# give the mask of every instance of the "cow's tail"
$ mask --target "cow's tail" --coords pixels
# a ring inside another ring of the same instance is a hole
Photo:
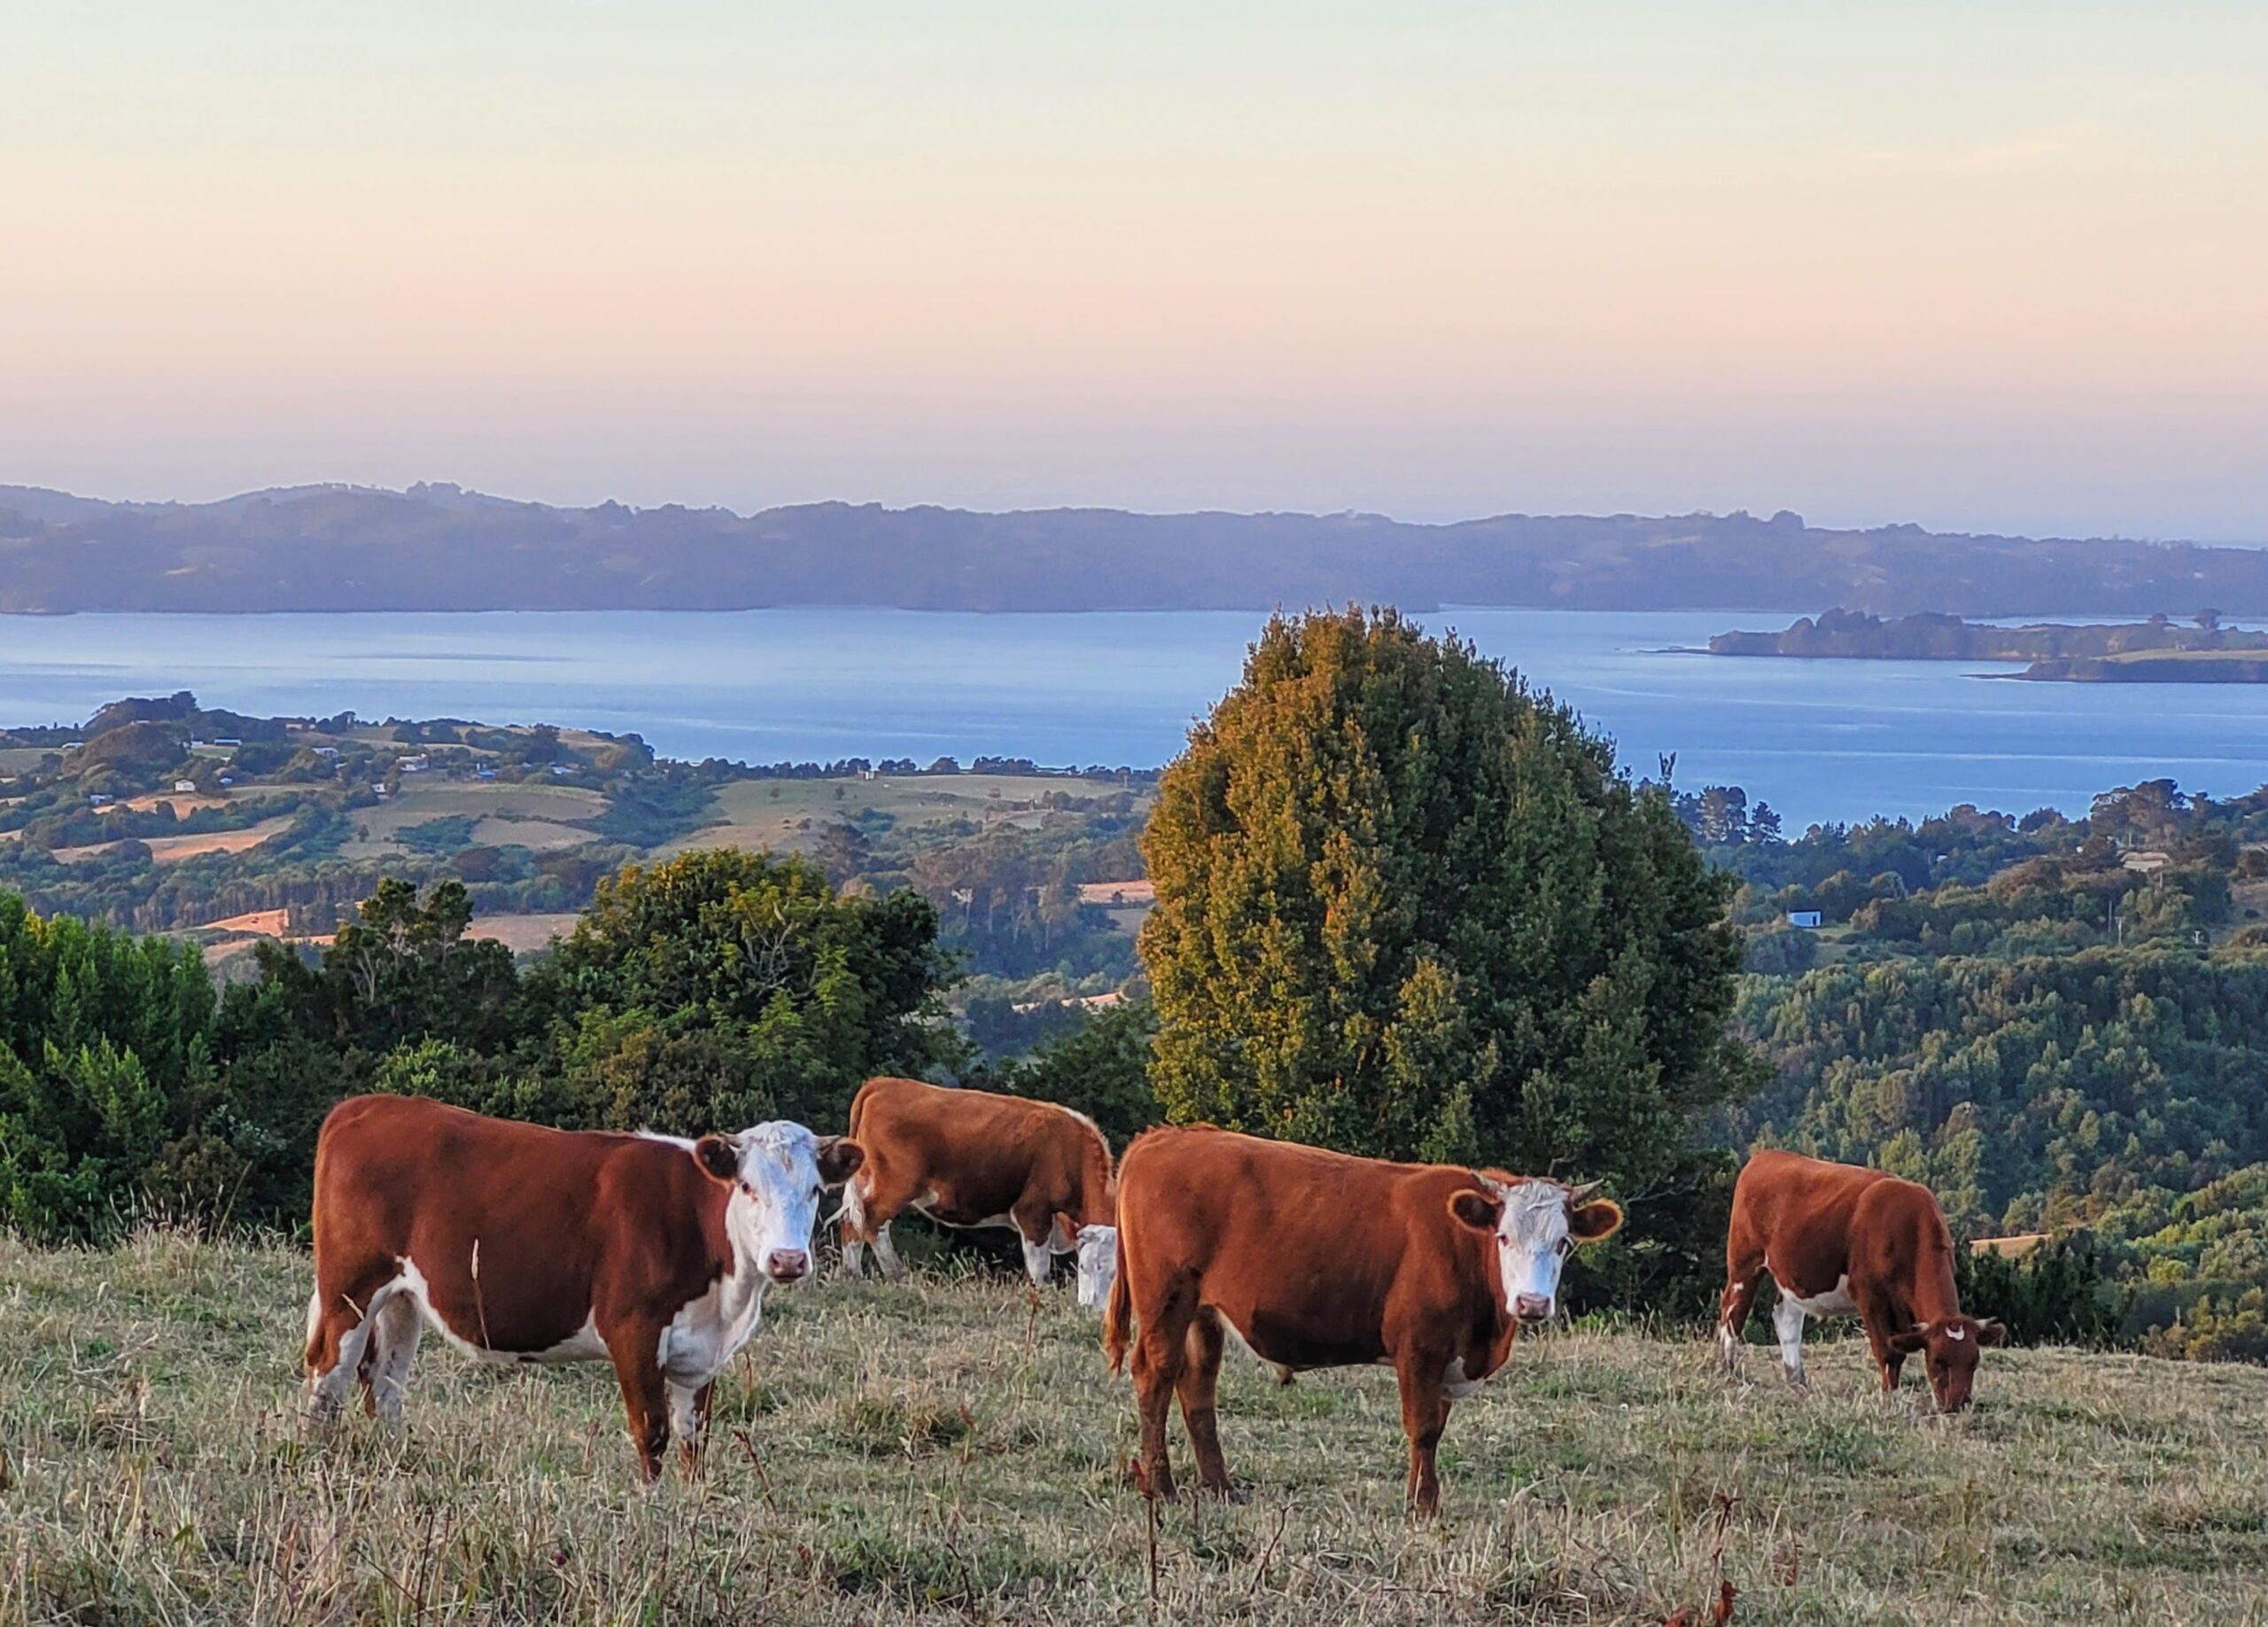
[[[1104,1351],[1109,1370],[1115,1374],[1122,1373],[1132,1333],[1128,1236],[1122,1226],[1119,1231],[1116,1265],[1104,1317]]]

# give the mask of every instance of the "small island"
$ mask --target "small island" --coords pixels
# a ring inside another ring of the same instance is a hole
[[[2225,627],[2218,611],[2202,611],[2185,626],[2159,614],[2140,622],[2087,625],[2034,624],[2008,627],[1966,621],[1958,616],[1924,612],[1891,619],[1837,608],[1775,632],[1734,631],[1710,639],[1707,654],[1729,656],[2028,663],[2022,673],[1984,674],[2038,681],[2100,682],[2268,682],[2268,634]]]

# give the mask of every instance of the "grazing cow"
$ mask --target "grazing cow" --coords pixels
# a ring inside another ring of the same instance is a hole
[[[1111,1155],[1102,1133],[1087,1117],[1057,1104],[975,1090],[941,1087],[910,1079],[878,1077],[863,1084],[851,1107],[849,1134],[865,1149],[865,1164],[845,1189],[840,1233],[845,1265],[854,1276],[861,1270],[864,1244],[873,1242],[884,1273],[895,1281],[905,1273],[889,1237],[889,1225],[906,1207],[951,1227],[1012,1227],[1020,1236],[1027,1271],[1036,1286],[1048,1281],[1054,1254],[1074,1251],[1082,1228],[1113,1219]]]
[[[1558,1182],[1455,1167],[1386,1163],[1203,1127],[1151,1130],[1130,1145],[1120,1164],[1118,1272],[1106,1317],[1105,1350],[1115,1372],[1124,1365],[1130,1334],[1145,1477],[1156,1496],[1174,1495],[1165,1438],[1168,1400],[1177,1395],[1203,1491],[1235,1497],[1218,1441],[1216,1413],[1217,1371],[1230,1334],[1282,1373],[1356,1364],[1391,1366],[1397,1375],[1410,1456],[1405,1493],[1422,1514],[1438,1512],[1435,1452],[1453,1401],[1471,1394],[1505,1362],[1518,1327],[1542,1323],[1554,1313],[1562,1265],[1576,1243],[1607,1237],[1622,1221],[1619,1208]]]
[[[655,1135],[571,1132],[493,1119],[425,1099],[369,1095],[342,1102],[323,1122],[317,1144],[313,1226],[316,1286],[309,1307],[306,1360],[311,1418],[320,1425],[336,1417],[358,1373],[371,1412],[398,1420],[422,1322],[474,1358],[503,1363],[612,1360],[644,1476],[656,1478],[673,1426],[688,1470],[695,1466],[715,1377],[757,1328],[766,1285],[804,1278],[823,1184],[844,1179],[859,1165],[858,1147],[783,1121],[692,1141]]]
[[[1895,1391],[1906,1358],[1926,1351],[1928,1378],[1940,1410],[1957,1413],[1970,1405],[1980,1350],[2004,1343],[2005,1327],[1962,1314],[1955,1285],[1953,1241],[1937,1200],[1926,1188],[1882,1172],[1767,1149],[1751,1156],[1736,1185],[1728,1245],[1728,1281],[1720,1304],[1720,1343],[1728,1371],[1736,1369],[1740,1342],[1762,1273],[1770,1271],[1781,1296],[1773,1313],[1788,1382],[1800,1393],[1806,1391],[1801,1341],[1806,1318],[1856,1312],[1860,1316],[1886,1393]]]

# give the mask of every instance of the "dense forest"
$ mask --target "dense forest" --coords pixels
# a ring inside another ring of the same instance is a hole
[[[0,611],[569,609],[726,609],[800,604],[855,604],[939,610],[1263,609],[1278,603],[1392,603],[1419,611],[1456,604],[1612,609],[1814,610],[1825,603],[1891,615],[1922,611],[1978,616],[2188,613],[2210,603],[2232,613],[2268,611],[2268,550],[2112,539],[2071,540],[1937,533],[1907,524],[1861,530],[1812,527],[1798,515],[1503,516],[1419,525],[1365,514],[1136,514],[1100,509],[997,513],[822,502],[742,516],[717,509],[560,508],[423,484],[402,492],[324,486],[254,493],[210,504],[109,503],[31,487],[0,487]]]

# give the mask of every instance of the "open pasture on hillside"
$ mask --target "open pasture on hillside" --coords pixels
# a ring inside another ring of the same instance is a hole
[[[1021,1281],[933,1278],[900,1287],[824,1276],[770,1300],[764,1328],[721,1385],[705,1477],[641,1490],[607,1369],[479,1369],[428,1338],[411,1390],[409,1427],[390,1436],[358,1416],[327,1443],[307,1441],[297,1421],[299,1351],[310,1273],[302,1254],[155,1233],[108,1254],[0,1248],[0,1622],[1145,1623],[1638,1623],[1703,1620],[1729,1582],[1733,1623],[2263,1623],[2268,1609],[2268,1373],[2054,1351],[1993,1352],[1974,1413],[1949,1422],[1923,1416],[1916,1386],[1888,1405],[1873,1395],[1860,1343],[1819,1345],[1809,1402],[1789,1396],[1758,1349],[1745,1384],[1719,1377],[1702,1340],[1586,1333],[1538,1339],[1451,1419],[1444,1445],[1445,1518],[1418,1525],[1401,1512],[1403,1444],[1391,1375],[1369,1370],[1306,1376],[1285,1390],[1247,1360],[1223,1374],[1223,1441],[1249,1505],[1186,1502],[1160,1510],[1153,1561],[1146,1507],[1122,1478],[1135,1441],[1129,1390],[1099,1366],[1097,1322],[1060,1286],[1033,1304]]]
[[[412,778],[381,806],[356,808],[347,814],[356,836],[341,848],[342,856],[353,860],[401,856],[407,851],[397,838],[403,829],[457,817],[475,821],[473,841],[485,845],[517,845],[545,851],[595,839],[591,832],[576,827],[605,813],[609,799],[596,791],[577,786]]]
[[[256,849],[289,829],[294,821],[291,815],[281,815],[237,829],[140,838],[150,851],[151,862],[159,865],[176,863],[210,853],[240,854]],[[79,862],[113,852],[115,843],[105,843],[52,850],[55,860],[64,863]]]
[[[808,845],[825,824],[857,820],[867,812],[887,815],[897,829],[944,825],[963,820],[980,824],[1000,821],[1028,829],[1038,826],[1046,815],[1046,798],[1054,792],[1076,798],[1101,798],[1126,790],[1115,782],[1067,776],[965,774],[854,779],[739,781],[719,787],[713,796],[716,821],[659,850],[665,858],[685,851],[729,846],[784,850]],[[1146,806],[1152,794],[1148,787],[1131,787],[1137,810]]]

